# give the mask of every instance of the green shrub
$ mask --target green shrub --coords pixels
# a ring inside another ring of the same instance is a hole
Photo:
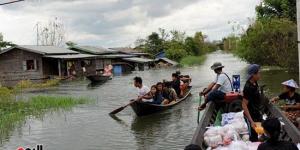
[[[285,68],[292,70],[298,70],[297,40],[297,31],[296,24],[286,19],[281,19],[274,18],[270,19],[262,19],[257,21],[249,27],[245,34],[241,36],[241,40],[235,53],[242,58],[250,63],[255,63],[263,65],[279,66]]]
[[[206,55],[202,55],[200,56],[189,56],[182,58],[180,62],[180,66],[184,66],[184,67],[198,65],[204,64],[203,63],[206,59]]]

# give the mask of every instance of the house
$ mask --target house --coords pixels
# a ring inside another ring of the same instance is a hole
[[[148,67],[151,66],[151,62],[153,62],[153,60],[145,58],[143,58],[149,54],[147,54],[138,52],[129,48],[113,48],[107,49],[102,47],[88,46],[72,46],[74,47],[70,47],[70,49],[81,53],[88,54],[96,55],[98,56],[95,63],[97,66],[97,70],[102,70],[105,66],[109,64],[113,65],[114,70],[112,71],[115,75],[124,73],[128,73],[135,70],[143,70]]]
[[[70,76],[74,76],[78,77],[101,72],[105,66],[110,64],[114,66],[114,74],[120,74],[133,71],[137,68],[140,68],[137,70],[142,70],[154,60],[143,58],[139,58],[138,56],[100,47],[84,46],[79,46],[68,48],[70,49],[51,46],[19,45],[0,51],[0,84],[6,86],[13,86],[22,80],[30,80],[34,82],[40,82],[46,79],[57,77],[61,77],[62,78]]]
[[[0,81],[3,85],[8,86],[12,86],[22,80],[40,81],[54,76],[62,76],[68,73],[67,66],[67,62],[57,58],[54,56],[67,56],[72,57],[76,56],[76,59],[81,58],[93,57],[88,55],[79,55],[79,53],[65,48],[61,48],[52,46],[39,46],[26,45],[22,46],[16,46],[0,51]]]
[[[161,58],[159,58],[155,59],[156,67],[160,68],[163,67],[173,67],[178,65],[178,63],[165,57]]]
[[[167,57],[166,56],[165,52],[163,51],[160,52],[155,55],[155,57],[156,59],[163,58]]]
[[[152,59],[144,58],[135,57],[131,57],[133,58],[123,58],[124,61],[126,61],[135,67],[135,70],[144,71],[146,69],[154,68],[155,67],[155,63],[153,62],[156,62]]]
[[[93,60],[95,65],[94,67],[96,71],[103,71],[104,67],[107,65],[113,65],[113,72],[116,76],[117,75],[124,73],[128,73],[134,70],[135,68],[135,66],[130,64],[125,61],[123,61],[123,58],[129,58],[137,56],[135,55],[123,53],[119,53],[121,52],[114,50],[96,46],[73,46],[68,49],[79,52],[83,54],[96,55],[94,56],[98,56]]]

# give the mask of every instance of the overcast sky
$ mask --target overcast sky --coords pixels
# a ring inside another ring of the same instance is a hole
[[[64,24],[66,28],[66,39],[82,45],[92,45],[108,47],[131,46],[137,38],[143,38],[152,32],[158,30],[158,28],[163,28],[170,30],[174,29],[184,31],[189,35],[193,35],[194,32],[201,31],[209,37],[209,40],[218,40],[232,32],[232,25],[228,24],[229,21],[234,21],[243,26],[249,25],[249,18],[255,18],[255,6],[259,4],[261,0],[24,0],[26,1],[4,6],[0,6],[0,31],[4,36],[5,40],[13,42],[17,44],[36,44],[36,32],[34,28],[37,23],[46,24],[48,20],[52,20],[56,17],[60,19]],[[0,0],[1,4],[12,0]]]

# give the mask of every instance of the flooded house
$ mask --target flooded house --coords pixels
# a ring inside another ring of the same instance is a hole
[[[156,58],[155,60],[156,66],[157,68],[172,67],[178,66],[178,62],[171,60],[165,57],[161,57],[163,58]]]
[[[154,60],[146,58],[149,54],[139,52],[130,50],[131,49],[111,48],[107,49],[107,48],[91,46],[74,46],[70,48],[70,49],[81,53],[93,55],[97,55],[98,56],[95,62],[97,70],[103,70],[104,66],[109,65],[109,64],[113,65],[113,73],[116,74],[128,73],[135,70],[139,70],[141,71],[148,68],[151,68],[151,62],[154,62]]]
[[[12,86],[16,84],[20,81],[23,80],[40,81],[44,79],[47,79],[54,76],[61,76],[67,71],[61,60],[51,57],[54,56],[59,56],[66,55],[70,56],[77,55],[80,53],[68,49],[51,46],[39,46],[25,45],[23,46],[17,46],[13,47],[0,51],[0,81],[2,85],[7,86]]]

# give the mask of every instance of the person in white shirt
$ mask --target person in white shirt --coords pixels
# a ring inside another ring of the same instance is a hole
[[[143,85],[142,81],[143,82],[141,77],[135,77],[134,80],[134,85],[137,89],[138,87],[138,98],[136,99],[141,100],[142,100],[145,95],[150,92],[150,90],[147,86]]]
[[[223,71],[224,66],[219,62],[215,62],[211,67],[212,70],[217,74],[216,78],[204,91],[200,92],[200,96],[204,95],[205,97],[205,102],[198,108],[200,111],[204,109],[205,109],[207,103],[211,101],[213,101],[224,100],[225,94],[231,91],[233,91],[233,89],[231,81],[228,75],[225,73]]]

